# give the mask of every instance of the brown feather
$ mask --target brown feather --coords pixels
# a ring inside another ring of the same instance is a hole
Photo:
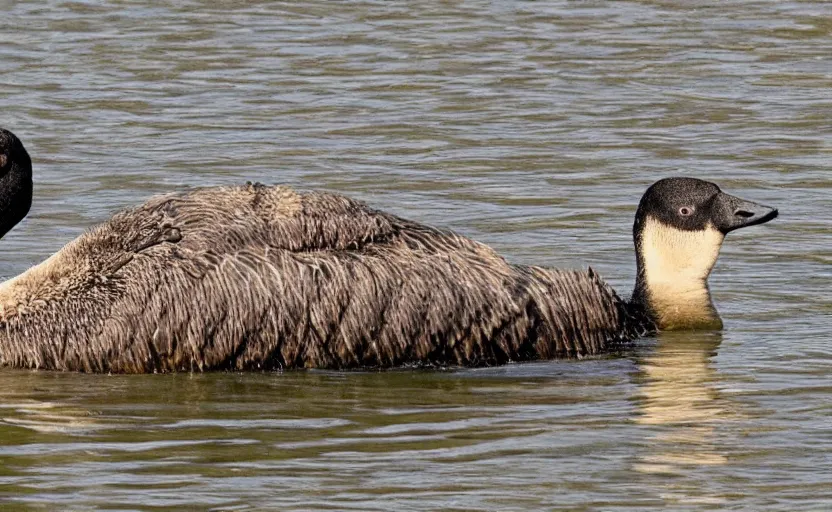
[[[0,286],[0,365],[93,372],[137,373],[163,371],[389,367],[403,365],[492,365],[513,361],[586,356],[600,353],[645,331],[644,322],[628,313],[627,306],[595,273],[511,265],[487,246],[458,235],[392,216],[340,195],[324,193],[299,193],[289,188],[258,185],[212,188],[158,197],[137,208],[124,211],[75,240],[43,264]]]

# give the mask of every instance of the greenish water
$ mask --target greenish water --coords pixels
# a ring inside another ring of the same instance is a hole
[[[729,236],[710,284],[726,326],[723,333],[679,333],[640,341],[622,355],[585,361],[536,363],[477,370],[328,373],[101,376],[0,370],[0,508],[67,510],[634,510],[823,510],[832,508],[832,199],[832,5],[821,1],[643,2],[0,2],[0,125],[18,133],[35,160],[36,190],[31,217],[0,241],[0,274],[14,276],[120,208],[165,191],[250,180],[343,192],[403,216],[454,229],[492,245],[514,262],[570,267],[592,266],[625,295],[635,277],[630,224],[642,190],[661,176],[687,175],[714,180],[731,193],[781,208],[779,220]]]

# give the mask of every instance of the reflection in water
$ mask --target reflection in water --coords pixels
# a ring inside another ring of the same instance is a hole
[[[639,415],[635,420],[637,424],[653,427],[654,436],[649,439],[650,450],[644,453],[635,470],[647,473],[675,473],[684,471],[687,465],[718,465],[728,462],[716,444],[716,425],[727,417],[725,401],[714,386],[718,376],[710,363],[722,339],[721,332],[704,332],[667,332],[659,335],[654,351],[642,357],[640,378],[643,400]]]

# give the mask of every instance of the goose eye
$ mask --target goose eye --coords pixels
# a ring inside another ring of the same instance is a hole
[[[686,217],[689,216],[693,214],[694,208],[692,207],[684,206],[686,207],[681,207],[679,210],[679,214]]]

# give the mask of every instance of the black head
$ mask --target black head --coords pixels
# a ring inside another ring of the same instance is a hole
[[[641,225],[647,217],[651,217],[670,227],[685,231],[699,231],[714,228],[725,234],[736,229],[764,223],[777,217],[778,210],[723,193],[717,185],[700,179],[678,177],[662,179],[651,186],[642,197],[636,216],[634,231],[637,236]]]
[[[31,159],[19,139],[10,131],[0,128],[0,238],[4,235],[27,215],[31,205],[32,197],[32,170]]]

